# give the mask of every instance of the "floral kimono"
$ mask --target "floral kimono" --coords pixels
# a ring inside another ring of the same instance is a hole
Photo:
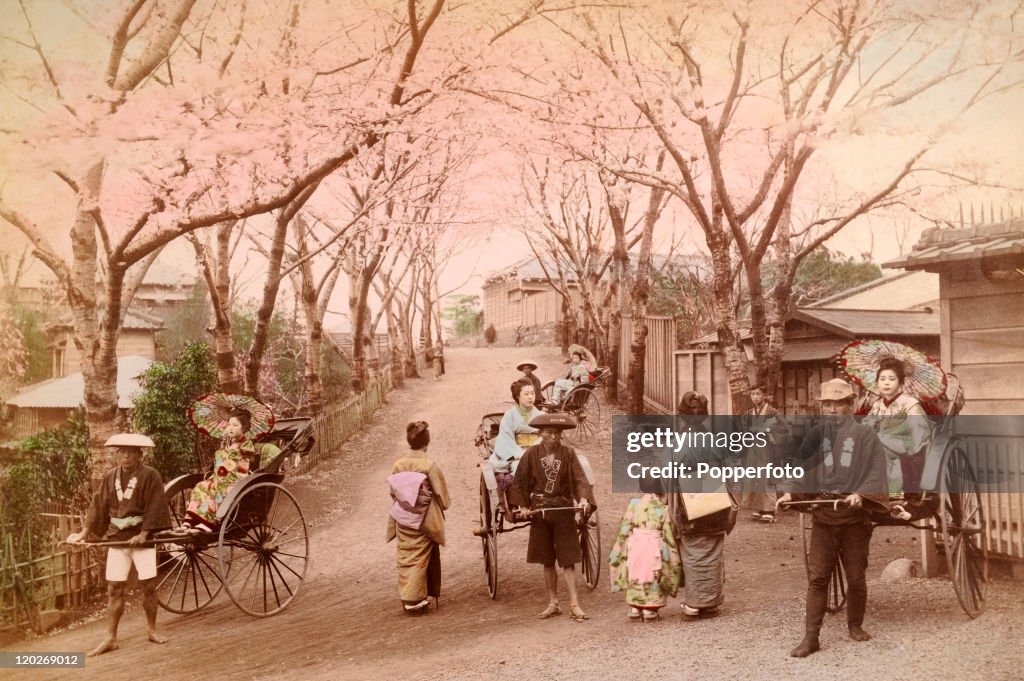
[[[878,398],[864,422],[875,428],[885,451],[890,494],[911,493],[920,491],[920,480],[923,469],[925,452],[931,439],[931,422],[919,401],[906,393],[902,392],[891,400]]]
[[[192,492],[187,510],[188,520],[194,524],[200,523],[211,529],[217,524],[217,510],[227,496],[230,489],[235,482],[249,474],[252,461],[258,465],[254,443],[249,437],[244,436],[229,443],[217,450],[214,456],[214,469],[213,474],[196,485]]]
[[[668,596],[676,596],[681,574],[681,564],[674,529],[665,502],[652,494],[646,494],[641,497],[631,499],[623,518],[609,557],[611,584],[613,593],[625,589],[627,604],[642,608],[660,608],[666,604]]]

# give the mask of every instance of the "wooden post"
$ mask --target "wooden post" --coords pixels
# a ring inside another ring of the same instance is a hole
[[[933,529],[925,529],[919,530],[919,541],[921,545],[921,571],[923,577],[933,578],[938,576],[939,572],[939,558],[935,543],[935,538],[934,519],[929,519],[927,524],[933,527]]]

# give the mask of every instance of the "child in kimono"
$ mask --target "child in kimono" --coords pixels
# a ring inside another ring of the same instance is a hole
[[[658,619],[659,610],[666,605],[668,596],[676,596],[681,573],[681,565],[674,528],[663,495],[648,493],[630,500],[609,557],[612,592],[625,590],[629,611],[628,616],[631,621]]]

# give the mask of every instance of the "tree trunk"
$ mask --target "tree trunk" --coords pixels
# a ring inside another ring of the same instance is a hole
[[[269,328],[273,315],[282,278],[282,264],[288,227],[293,218],[318,188],[319,183],[313,183],[304,188],[289,204],[280,209],[275,221],[275,229],[270,251],[267,256],[267,273],[260,306],[257,311],[253,335],[245,368],[244,382],[246,393],[259,398],[259,379],[262,362],[269,340]]]
[[[398,326],[398,318],[394,311],[395,300],[388,301],[386,312],[389,353],[388,359],[394,386],[399,388],[404,386],[405,374],[403,345]]]
[[[309,415],[315,416],[321,413],[323,408],[323,389],[321,369],[321,352],[323,336],[323,329],[313,277],[312,262],[308,257],[306,226],[301,216],[297,215],[293,221],[298,249],[298,256],[301,261],[298,269],[299,289],[299,296],[306,324],[306,336],[304,345],[303,368],[303,387],[305,412]]]
[[[89,436],[90,462],[90,477],[95,488],[109,466],[104,443],[114,432],[117,407],[116,374],[116,334],[113,347],[103,341],[100,331],[100,312],[97,291],[97,240],[94,220],[84,207],[91,197],[99,196],[103,175],[103,163],[97,163],[89,169],[82,181],[79,194],[80,204],[70,233],[73,255],[67,298],[72,315],[75,333],[74,342],[80,355],[84,386],[84,398]],[[124,271],[107,271],[107,284],[109,288],[113,277],[124,277]],[[104,313],[110,315],[110,305]]]
[[[242,386],[236,363],[230,306],[230,239],[236,220],[219,224],[216,229],[216,245],[213,254],[207,253],[198,240],[193,239],[192,243],[210,294],[211,308],[213,322],[212,333],[219,388],[225,392],[238,392]]]

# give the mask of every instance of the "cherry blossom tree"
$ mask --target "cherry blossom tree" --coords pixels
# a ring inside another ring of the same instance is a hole
[[[712,259],[714,308],[720,347],[724,351],[735,404],[748,385],[747,361],[739,340],[733,284],[736,272],[742,272],[750,298],[755,375],[772,390],[778,378],[784,327],[797,266],[814,249],[858,219],[901,202],[938,168],[927,164],[966,113],[982,101],[1021,86],[1023,50],[1013,28],[1022,8],[974,3],[943,4],[923,13],[902,3],[861,0],[814,0],[798,3],[730,3],[714,8],[700,4],[632,3],[633,11],[590,9],[552,20],[575,51],[592,59],[580,66],[579,86],[597,111],[591,119],[613,116],[624,104],[633,110],[667,156],[665,166],[627,156],[605,166],[623,179],[660,189],[683,207],[702,236]],[[838,180],[835,165],[853,145],[874,145],[880,152],[858,185],[836,191],[837,202],[818,211],[793,210],[814,200]],[[763,291],[761,265],[770,252],[783,273],[771,290]]]
[[[243,52],[246,41],[230,40],[226,45],[205,39],[219,21],[230,36],[240,33],[247,6],[229,8],[213,5],[195,13],[196,0],[156,3],[137,0],[127,4],[106,39],[108,56],[91,78],[71,77],[82,60],[52,61],[34,26],[40,15],[22,3],[21,48],[38,59],[51,100],[38,122],[24,122],[3,137],[19,166],[53,174],[70,190],[78,205],[71,217],[51,217],[33,205],[13,205],[9,195],[0,197],[0,215],[31,240],[37,257],[50,267],[67,293],[86,384],[86,408],[93,451],[93,476],[97,479],[104,466],[100,445],[112,431],[116,406],[116,344],[124,314],[145,271],[165,244],[196,229],[285,208],[317,183],[389,134],[389,126],[416,112],[430,96],[429,90],[406,91],[421,49],[444,4],[410,2],[399,12],[369,10],[363,17],[346,16],[365,40],[349,42],[354,54],[315,58],[321,44],[315,38],[307,43],[307,53],[292,61],[313,66],[293,69],[270,60],[259,41]],[[71,258],[64,256],[51,240],[58,222],[70,218]],[[336,39],[348,27],[308,22],[321,41]],[[265,26],[290,25],[276,20],[272,6],[262,18]],[[350,103],[341,116],[334,106],[339,100]],[[25,96],[25,108],[42,108]]]

